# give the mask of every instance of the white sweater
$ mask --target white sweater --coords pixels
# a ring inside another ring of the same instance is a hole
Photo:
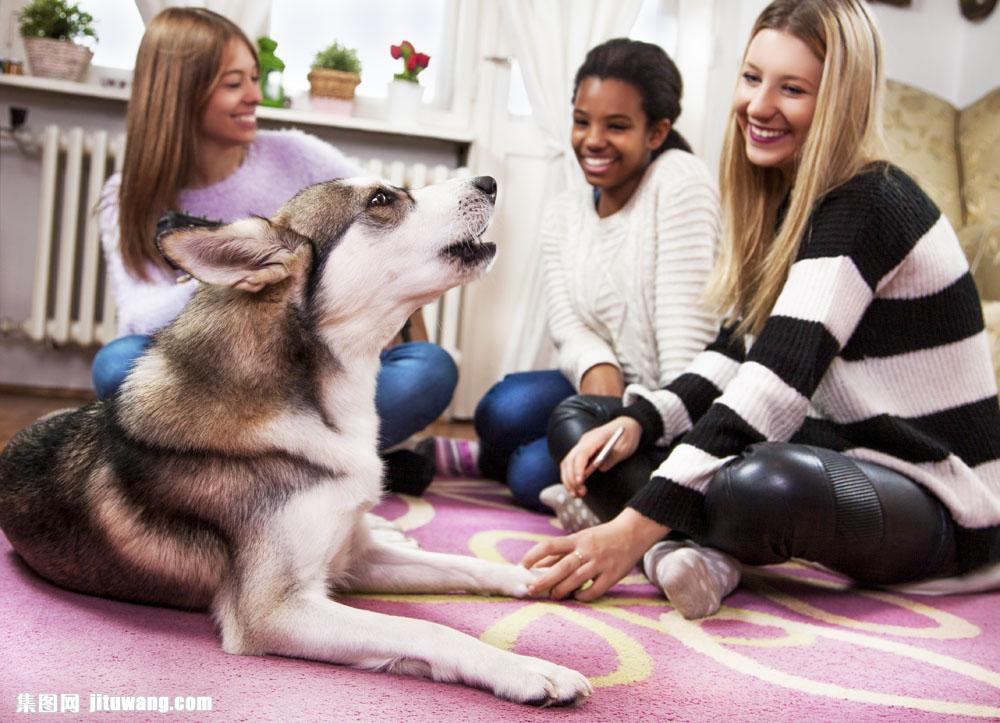
[[[674,149],[661,154],[648,168],[635,192],[623,209],[603,219],[597,215],[592,190],[565,192],[556,198],[543,223],[541,238],[550,333],[559,353],[560,369],[578,390],[583,373],[597,364],[608,363],[620,368],[625,382],[658,388],[672,381],[716,335],[719,321],[699,300],[715,261],[720,228],[719,200],[716,186],[704,163],[689,153]]]

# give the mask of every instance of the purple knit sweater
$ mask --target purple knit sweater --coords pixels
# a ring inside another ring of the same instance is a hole
[[[243,164],[227,178],[209,187],[180,191],[177,204],[183,212],[226,222],[252,215],[270,216],[286,201],[305,186],[330,179],[362,175],[360,169],[348,161],[338,149],[315,137],[296,130],[260,131],[250,146]],[[150,281],[137,279],[125,269],[120,252],[119,200],[120,174],[113,174],[103,188],[99,220],[102,242],[116,301],[119,334],[151,334],[171,322],[185,306],[196,288],[196,282],[177,283],[175,275],[149,265]]]

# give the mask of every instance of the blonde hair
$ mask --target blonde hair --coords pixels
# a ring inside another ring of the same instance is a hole
[[[126,146],[119,199],[120,247],[126,269],[140,278],[147,279],[147,263],[151,262],[165,269],[170,268],[155,247],[155,225],[162,213],[175,208],[177,194],[190,180],[193,172],[200,116],[221,76],[222,57],[227,44],[234,39],[243,41],[257,60],[255,48],[238,26],[219,14],[202,8],[177,7],[166,9],[156,15],[147,26],[137,54],[131,95],[126,116]]]
[[[796,162],[794,178],[789,182],[779,169],[754,166],[746,156],[744,138],[734,109],[729,116],[720,164],[720,187],[723,200],[723,241],[721,255],[708,288],[708,299],[730,321],[739,321],[738,331],[759,334],[779,295],[818,201],[828,192],[858,174],[867,165],[886,156],[881,129],[881,101],[884,82],[881,38],[876,24],[861,0],[776,0],[764,9],[754,24],[744,55],[758,31],[771,29],[787,33],[803,41],[822,62],[822,72],[813,119]],[[774,230],[778,208],[787,192],[790,200],[780,228]]]

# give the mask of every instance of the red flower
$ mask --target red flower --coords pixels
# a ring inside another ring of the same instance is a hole
[[[412,71],[416,70],[418,66],[417,59],[417,54],[410,54],[406,59],[405,65],[407,70]]]
[[[414,53],[414,47],[409,41],[403,40],[400,46],[403,56],[408,55]]]
[[[399,59],[402,55],[400,46],[396,45],[391,45],[390,48],[391,57],[394,59]]]
[[[414,57],[416,58],[416,65],[420,68],[427,68],[430,60],[429,56],[423,53],[416,53]]]

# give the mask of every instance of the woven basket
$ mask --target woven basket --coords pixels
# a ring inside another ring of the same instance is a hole
[[[35,76],[76,81],[82,80],[89,67],[93,53],[89,48],[69,41],[35,37],[23,37],[30,73]]]
[[[357,74],[322,68],[314,68],[309,73],[307,77],[310,83],[310,93],[317,96],[337,98],[344,100],[352,100],[355,94],[355,88],[360,82],[360,76]]]

